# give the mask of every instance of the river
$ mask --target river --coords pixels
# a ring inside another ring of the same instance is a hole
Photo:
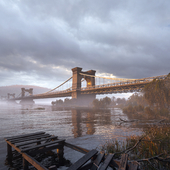
[[[9,168],[4,164],[6,156],[6,143],[4,137],[36,132],[40,131],[44,131],[50,134],[54,135],[59,136],[60,139],[66,139],[67,142],[80,146],[87,149],[93,149],[97,148],[99,151],[102,144],[109,140],[115,139],[124,140],[127,136],[134,135],[139,135],[142,133],[140,129],[132,125],[132,123],[128,124],[121,124],[120,118],[125,119],[129,119],[123,113],[121,109],[117,108],[110,108],[103,110],[81,109],[70,109],[54,108],[49,105],[36,105],[28,106],[23,106],[18,104],[14,105],[1,103],[0,106],[0,170],[6,170]],[[73,162],[74,162],[82,155],[77,152],[67,148],[65,148],[65,157]],[[43,110],[38,108],[45,108]],[[74,157],[72,156],[74,153]]]

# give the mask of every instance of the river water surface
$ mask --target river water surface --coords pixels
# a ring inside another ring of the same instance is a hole
[[[100,150],[101,145],[105,143],[106,141],[114,139],[124,140],[127,136],[134,135],[139,135],[143,132],[131,123],[129,124],[122,123],[119,118],[128,119],[122,112],[122,110],[117,108],[112,108],[103,110],[81,109],[70,109],[54,108],[49,105],[41,105],[23,106],[18,104],[14,105],[6,104],[0,104],[0,170],[7,170],[8,168],[4,163],[6,156],[6,143],[4,137],[36,132],[41,131],[54,135],[59,136],[60,139],[64,139],[68,142],[90,150],[96,148]],[[67,148],[65,148],[65,157],[73,162],[74,162],[79,158],[82,154]],[[44,110],[38,109],[39,108],[44,108]]]

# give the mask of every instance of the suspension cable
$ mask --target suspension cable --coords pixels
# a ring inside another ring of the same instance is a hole
[[[90,75],[82,73],[78,73],[81,75],[92,77],[94,77],[106,79],[119,80],[125,80],[123,81],[130,80],[135,80],[137,79],[132,79],[118,78],[112,78],[99,76]]]
[[[21,94],[21,93],[16,97],[17,99]]]
[[[125,80],[130,80],[134,81],[135,80],[139,80],[152,79],[165,77],[168,75],[164,75],[158,76],[150,77],[138,79],[132,79],[118,78],[113,78],[98,76],[90,75],[82,73],[78,73],[81,75],[92,77],[96,77],[105,79],[118,80],[127,81]]]
[[[42,94],[45,94],[55,90],[56,89],[60,87],[70,80],[71,78],[72,80],[72,75],[71,77],[61,84],[53,89],[48,91]]]
[[[72,88],[73,87],[70,87],[65,90],[66,91]],[[81,82],[85,81],[85,79],[82,79]]]

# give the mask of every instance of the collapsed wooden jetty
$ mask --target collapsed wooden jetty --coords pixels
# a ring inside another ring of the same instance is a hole
[[[114,154],[109,154],[105,156],[105,154],[104,153],[100,153],[96,150],[94,149],[89,151],[89,150],[82,148],[66,142],[64,139],[60,139],[56,136],[51,135],[44,132],[36,132],[38,133],[33,133],[16,136],[10,137],[6,137],[5,139],[7,143],[7,160],[10,165],[14,164],[13,163],[13,153],[12,148],[19,153],[23,160],[23,168],[24,170],[28,170],[28,167],[29,163],[37,169],[40,170],[55,170],[58,168],[54,165],[49,167],[48,168],[44,166],[34,158],[36,154],[43,153],[56,149],[57,149],[57,154],[60,164],[60,165],[64,165],[64,146],[68,147],[72,149],[85,154],[85,155],[76,162],[70,166],[67,170],[105,170],[109,167],[108,166],[117,168],[120,170],[137,170],[138,166],[138,162],[128,162],[128,156],[127,154],[123,154],[120,161],[118,160],[113,160]]]

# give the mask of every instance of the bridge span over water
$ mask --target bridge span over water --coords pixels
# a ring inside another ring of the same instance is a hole
[[[121,78],[107,77],[97,76],[95,75],[96,71],[95,70],[91,70],[84,72],[83,73],[82,68],[78,67],[76,67],[72,69],[72,76],[64,82],[58,86],[51,90],[45,93],[33,95],[33,89],[27,89],[22,88],[21,96],[16,97],[10,100],[25,100],[42,99],[47,98],[68,97],[72,97],[72,99],[76,99],[78,103],[79,102],[83,102],[84,100],[93,101],[96,97],[97,94],[104,94],[121,93],[134,92],[138,92],[142,90],[145,85],[149,83],[154,79],[164,79],[167,75],[158,76],[139,79],[131,79]],[[25,91],[29,92],[30,96],[25,96]],[[85,86],[81,85],[85,82]]]

